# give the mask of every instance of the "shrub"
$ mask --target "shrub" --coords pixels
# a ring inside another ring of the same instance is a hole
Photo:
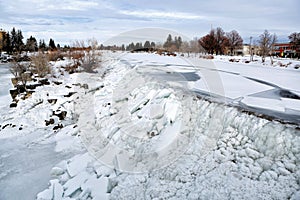
[[[64,60],[64,54],[62,52],[58,51],[52,51],[54,52],[50,52],[48,55],[48,60],[51,61]]]
[[[51,70],[49,64],[48,57],[44,54],[40,52],[37,53],[37,54],[31,57],[31,65],[33,68],[33,72],[38,74],[39,77],[45,77],[46,75],[51,73]]]
[[[29,81],[31,77],[30,71],[29,73],[28,69],[29,67],[28,63],[20,62],[13,61],[11,64],[10,68],[10,72],[14,75],[14,79],[13,77],[12,81],[14,85],[14,86],[18,85],[19,81],[25,88],[27,81]]]
[[[209,54],[210,55],[200,55],[199,58],[208,59],[214,59],[214,56]]]

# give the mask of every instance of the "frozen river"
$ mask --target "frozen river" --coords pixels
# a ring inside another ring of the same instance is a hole
[[[48,130],[35,128],[34,127],[28,132],[20,132],[20,134],[13,137],[3,138],[1,135],[4,131],[0,132],[0,200],[30,200],[35,199],[37,193],[47,187],[50,177],[50,171],[53,166],[62,160],[66,159],[74,155],[71,153],[59,153],[55,152],[56,141],[50,138],[46,142],[42,142],[45,138],[45,133]],[[0,120],[1,129],[6,125],[8,120],[6,115],[13,116],[14,109],[8,107],[11,101],[9,90],[12,86],[10,78],[12,77],[9,71],[9,64],[0,64],[0,113],[1,111]]]
[[[13,87],[12,86],[11,80],[12,75],[9,70],[9,64],[0,64],[0,100],[0,104],[1,112],[3,111],[3,107],[6,107],[8,102],[12,100],[11,99],[9,93],[9,88]]]

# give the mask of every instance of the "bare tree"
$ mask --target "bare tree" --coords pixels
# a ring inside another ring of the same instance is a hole
[[[299,58],[300,37],[300,31],[299,33],[295,32],[293,33],[292,33],[287,37],[289,38],[291,45],[292,43],[292,48],[294,51],[294,57],[297,56]]]
[[[196,54],[195,55],[195,57],[198,53],[202,52],[205,52],[205,49],[199,44],[198,39],[196,36],[194,39],[189,42],[190,47],[190,51]]]
[[[258,37],[260,38],[258,42],[260,47],[260,51],[262,58],[262,62],[265,62],[265,58],[269,55],[270,55],[274,44],[275,44],[277,38],[275,34],[271,34],[266,30]]]
[[[188,53],[188,58],[190,55],[190,53],[195,53],[195,57],[196,55],[196,54],[200,52],[200,50],[204,51],[204,50],[200,45],[198,40],[199,39],[195,37],[194,39],[189,41],[190,42],[184,41],[182,43],[180,49],[181,52]]]
[[[249,50],[250,58],[250,62],[253,61],[253,54],[254,54],[253,50],[254,48],[252,46],[252,36],[250,36]]]
[[[272,66],[274,62],[273,60],[273,56],[275,48],[275,44],[277,41],[277,37],[275,33],[274,33],[271,38],[270,52],[271,64]]]
[[[159,42],[155,44],[157,50],[158,49],[162,49],[163,48],[163,44]]]
[[[199,42],[200,46],[204,48],[208,53],[212,54],[216,53],[217,54],[224,54],[225,50],[228,45],[228,39],[225,35],[225,33],[222,28],[218,27],[215,29],[211,29],[210,33],[203,37],[199,39]]]
[[[179,50],[179,51],[183,53],[187,53],[189,58],[189,56],[191,55],[189,55],[191,51],[190,48],[189,42],[185,41],[183,41]]]
[[[199,39],[199,45],[203,47],[209,54],[213,54],[215,52],[217,43],[215,35],[215,31],[216,30],[212,29],[209,34],[206,35]]]
[[[91,73],[98,67],[100,62],[101,62],[100,58],[101,54],[98,50],[98,41],[94,38],[90,39],[89,38],[86,42],[82,40],[81,41],[77,40],[73,43],[74,50],[69,52],[69,57],[73,60],[74,64],[73,64],[76,69],[79,65],[83,70],[83,71]]]
[[[10,71],[14,76],[14,85],[17,85],[20,81],[24,89],[26,89],[26,84],[29,79],[30,79],[30,72],[28,72],[29,66],[29,64],[28,63],[20,62],[13,61],[10,66]]]
[[[85,71],[90,73],[95,71],[94,70],[99,66],[100,60],[100,52],[97,51],[98,45],[98,41],[94,38],[87,40],[88,45],[89,45],[86,52],[85,53],[84,59],[82,65],[81,65],[84,70]]]
[[[27,70],[26,69],[20,62],[13,61],[10,66],[10,72],[15,76],[13,77],[17,78],[23,73]]]
[[[221,27],[217,27],[216,30],[215,34],[216,42],[216,52],[217,56],[219,54],[224,54],[225,50],[225,49],[228,45],[228,39],[225,35],[225,33]]]
[[[230,50],[230,54],[233,55],[234,51],[238,48],[242,47],[243,43],[243,40],[239,34],[236,30],[232,30],[232,31],[226,34],[226,35],[228,39],[228,45]]]
[[[45,77],[46,75],[51,73],[51,68],[50,68],[48,59],[47,55],[41,52],[38,52],[37,54],[31,57],[31,64],[33,68],[33,72],[38,74],[40,78],[41,77]]]

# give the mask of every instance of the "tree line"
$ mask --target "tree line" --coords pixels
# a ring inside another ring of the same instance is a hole
[[[166,41],[161,45],[154,42],[146,41],[144,43],[140,42],[135,43],[133,42],[127,45],[118,46],[114,45],[110,46],[106,46],[100,45],[99,50],[115,50],[130,51],[138,49],[162,47],[172,52],[179,51],[188,53],[204,51],[210,54],[227,54],[234,55],[238,49],[241,49],[243,45],[243,40],[238,31],[234,30],[226,33],[221,27],[219,27],[210,30],[208,34],[200,38],[189,41],[183,41],[180,36],[175,36],[174,40],[171,34],[168,35]],[[45,40],[39,40],[39,43],[36,38],[32,36],[26,39],[26,43],[22,42],[24,38],[21,30],[17,30],[14,28],[9,32],[0,31],[1,36],[0,39],[0,53],[5,50],[8,54],[19,53],[23,51],[27,51],[31,52],[41,50],[43,51],[61,49],[59,44],[55,44],[54,40],[51,37],[47,45]],[[252,57],[254,53],[253,46],[259,47],[259,54],[262,56],[263,62],[265,57],[271,54],[272,55],[274,51],[274,45],[277,41],[277,37],[276,34],[272,34],[265,30],[259,37],[259,39],[251,44],[251,40],[250,38],[249,52]],[[295,32],[290,34],[288,37],[295,53],[294,56],[299,58],[300,42],[300,33]],[[71,47],[65,45],[63,49],[68,49]]]
[[[205,49],[209,54],[227,54],[234,55],[235,51],[242,48],[243,44],[243,40],[239,33],[235,30],[225,33],[221,27],[215,29],[211,29],[209,33],[199,39],[199,45]],[[271,34],[267,29],[263,33],[258,36],[258,40],[252,42],[252,37],[250,37],[249,51],[252,60],[254,53],[254,47],[258,48],[256,53],[262,56],[262,61],[264,62],[266,56],[273,56],[275,49],[275,45],[278,41],[275,33]],[[296,33],[291,33],[288,37],[290,41],[291,47],[294,53],[293,56],[295,57],[299,57],[300,51],[300,33],[294,32]]]
[[[122,46],[122,50],[130,51],[135,50],[142,49],[146,49],[155,48],[156,46],[155,42],[151,41],[153,42],[151,42],[147,40],[147,41],[144,42],[144,45],[142,42],[138,42],[134,44],[133,42],[132,42],[126,46],[126,48],[124,48],[123,44]]]
[[[36,38],[32,36],[26,39],[26,43],[23,42],[24,37],[22,32],[20,29],[16,30],[14,26],[10,32],[1,31],[0,33],[3,37],[0,37],[0,52],[5,51],[9,54],[17,53],[21,53],[23,51],[27,51],[31,52],[41,50],[43,51],[48,50],[55,50],[61,48],[59,44],[55,45],[55,43],[53,39],[51,37],[48,44],[46,44],[44,39],[39,40],[39,43]],[[64,46],[64,48],[68,48],[68,46]]]
[[[219,27],[210,30],[208,34],[204,36],[199,39],[195,38],[194,40],[188,41],[182,41],[180,36],[175,37],[173,41],[171,33],[169,34],[166,40],[162,46],[167,50],[173,52],[183,52],[187,53],[196,52],[194,53],[204,52],[209,54],[224,55],[235,55],[237,52],[237,50],[242,50],[243,46],[243,40],[238,31],[234,30],[226,33],[221,27]],[[252,42],[252,37],[250,38],[249,51],[250,57],[253,61],[253,55],[256,54],[260,55],[262,58],[262,62],[264,62],[267,56],[271,56],[271,62],[272,60],[272,56],[275,55],[275,45],[277,42],[277,37],[275,33],[271,34],[267,29],[263,33],[258,36],[258,40]],[[288,36],[291,45],[291,49],[294,57],[300,57],[300,33],[294,32]]]

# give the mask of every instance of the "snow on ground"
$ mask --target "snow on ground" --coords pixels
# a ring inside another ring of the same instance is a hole
[[[299,72],[290,68],[286,69],[263,66],[257,63],[230,63],[220,58],[211,61],[194,58],[171,57],[145,53],[118,53],[104,52],[102,67],[98,73],[92,74],[83,73],[61,76],[51,81],[50,85],[39,87],[31,97],[18,103],[18,108],[7,109],[6,114],[1,117],[1,125],[11,124],[0,130],[1,142],[7,145],[0,149],[1,155],[1,168],[0,185],[16,185],[15,178],[8,175],[18,171],[22,190],[15,191],[25,191],[28,177],[35,181],[39,176],[43,182],[50,180],[47,188],[42,182],[37,182],[40,187],[30,191],[39,191],[36,199],[200,199],[298,199],[300,194],[300,133],[296,126],[268,120],[247,112],[248,106],[257,111],[262,108],[268,110],[284,113],[292,117],[299,116],[299,101],[296,97],[300,90],[297,84]],[[6,186],[0,193],[6,199],[12,199],[13,189]],[[23,168],[24,162],[16,162],[22,158],[30,160],[33,165]],[[42,173],[34,173],[40,162],[44,163],[45,169]],[[67,111],[66,117],[62,119],[52,114]],[[45,120],[54,119],[56,123],[45,127]],[[57,71],[65,62],[61,61],[54,64]],[[62,129],[52,130],[58,124],[63,124]],[[13,149],[14,142],[24,146]],[[46,155],[50,156],[47,162],[40,158]],[[47,99],[57,99],[56,103],[51,103]],[[65,97],[71,92],[77,92],[69,97]],[[53,81],[63,82],[58,86]],[[17,151],[25,151],[19,156]],[[33,155],[30,159],[26,154]]]

